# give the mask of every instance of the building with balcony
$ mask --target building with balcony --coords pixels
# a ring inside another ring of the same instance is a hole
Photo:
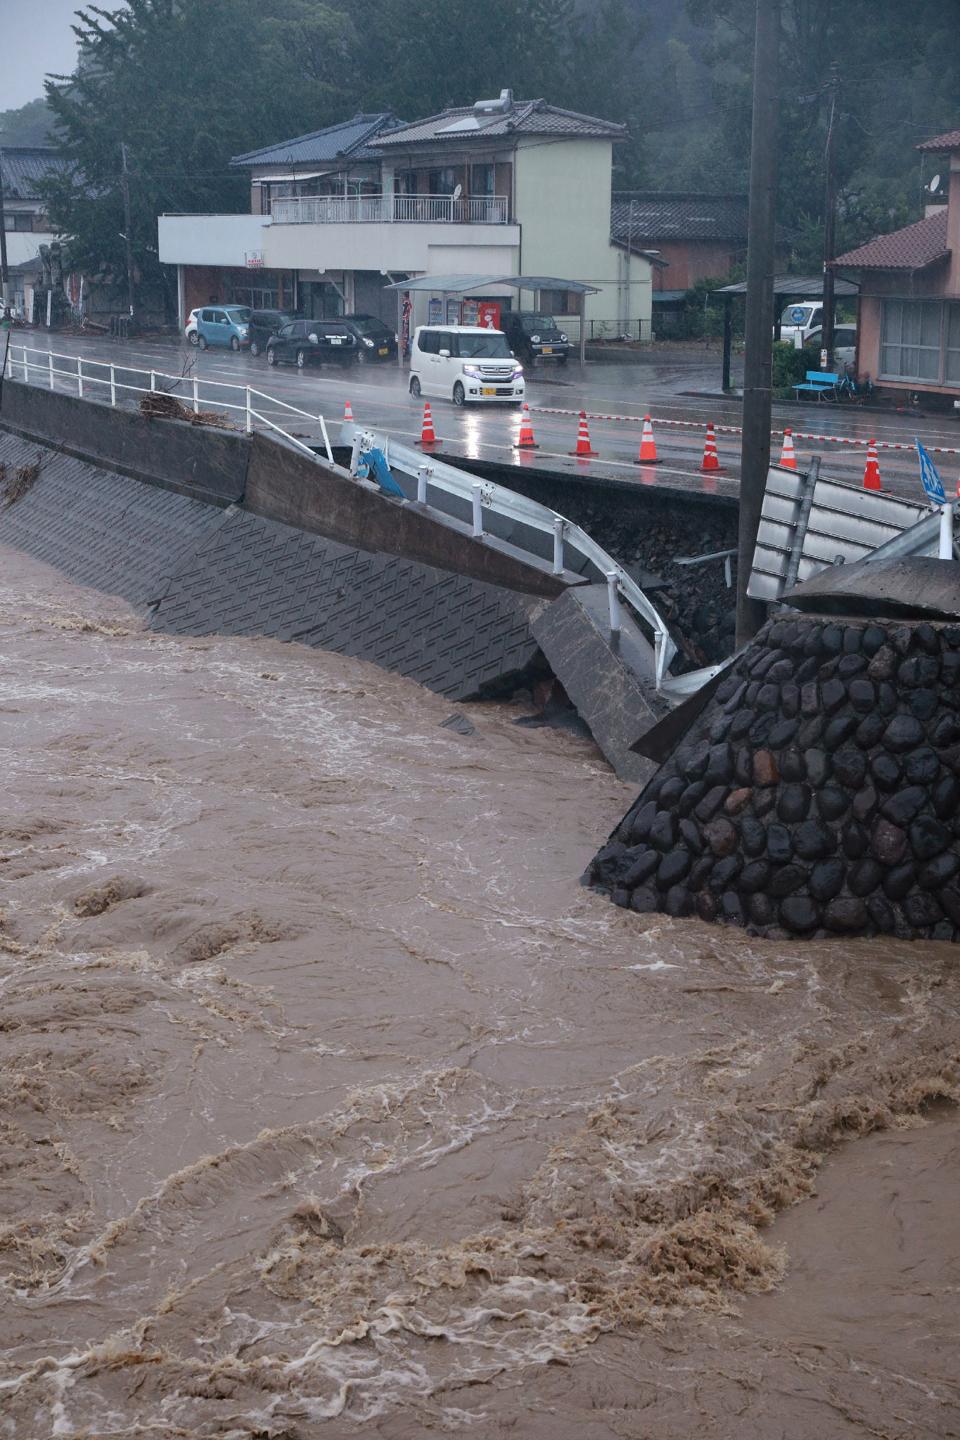
[[[250,172],[251,212],[243,215],[164,215],[159,218],[159,258],[178,267],[181,320],[195,306],[215,301],[295,308],[319,319],[353,311],[371,313],[395,324],[396,297],[384,288],[407,277],[464,275],[562,275],[598,288],[587,300],[587,321],[593,333],[650,333],[652,259],[610,240],[612,146],[625,137],[625,127],[535,101],[519,102],[506,90],[499,97],[402,125],[390,112],[359,115],[342,124],[235,157],[232,163]],[[577,333],[580,298],[561,291],[543,293],[541,303]],[[427,321],[437,300],[421,292],[414,298],[413,324]],[[514,304],[516,292],[492,285],[490,295],[470,297]]]
[[[942,395],[960,402],[960,129],[923,141],[916,149],[935,158],[943,172],[946,203],[930,204],[922,220],[875,239],[833,260],[834,269],[859,281],[857,370],[869,375],[885,390],[907,394],[917,392]]]

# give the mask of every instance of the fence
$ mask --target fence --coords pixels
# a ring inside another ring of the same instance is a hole
[[[505,225],[508,221],[508,198],[503,196],[468,197],[449,195],[398,195],[321,196],[273,199],[270,208],[271,218],[274,224],[416,223],[460,223]]]
[[[123,401],[124,394],[169,393],[185,400],[194,414],[199,414],[203,400],[219,409],[238,412],[244,416],[244,429],[249,435],[259,425],[315,459],[315,449],[270,418],[260,402],[264,402],[275,413],[282,412],[303,418],[319,426],[323,444],[328,460],[333,464],[333,455],[324,416],[313,414],[251,387],[200,378],[195,373],[175,375],[152,369],[148,370],[31,348],[25,345],[8,344],[4,373],[27,384],[43,385],[53,391],[61,381],[65,389],[75,389],[78,397],[105,400],[114,408]],[[208,395],[207,391],[232,392],[234,398]],[[131,376],[143,376],[146,383],[131,383]]]

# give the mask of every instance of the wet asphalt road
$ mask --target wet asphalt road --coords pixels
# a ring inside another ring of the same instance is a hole
[[[538,450],[517,451],[518,413],[512,406],[485,406],[458,410],[445,401],[431,401],[441,454],[452,461],[460,457],[690,491],[736,495],[739,487],[739,435],[719,427],[740,425],[740,401],[714,395],[719,388],[719,353],[656,352],[638,363],[596,363],[527,370],[527,392]],[[162,377],[156,383],[190,401],[195,374],[201,407],[214,408],[242,399],[226,387],[251,385],[264,393],[254,404],[262,416],[310,442],[320,437],[316,416],[322,413],[335,438],[348,400],[356,420],[408,443],[419,437],[422,409],[407,393],[407,374],[394,364],[298,371],[292,366],[269,368],[264,357],[221,350],[197,351],[181,340],[154,338],[118,343],[107,338],[57,336],[52,347],[61,354],[83,358],[87,395],[108,398],[109,364],[114,363],[117,383],[148,384],[143,373],[155,369]],[[928,447],[960,448],[960,416],[926,417],[834,406],[777,402],[774,406],[774,455],[778,455],[782,429],[908,445],[917,434]],[[865,456],[863,448],[801,438],[795,440],[799,461],[820,453],[825,473],[851,483],[861,483]],[[921,494],[914,452],[880,449],[883,488],[915,499]],[[652,414],[660,462],[655,468],[636,465],[643,414]],[[721,473],[706,475],[700,472],[705,426],[710,419],[716,424]],[[579,409],[586,409],[590,418],[591,442],[599,456],[588,460],[572,459]],[[934,455],[949,494],[956,490],[960,455]],[[12,335],[15,367],[21,343],[47,351],[45,335]],[[54,386],[76,392],[75,380],[54,375]],[[296,407],[295,414],[265,397]],[[71,369],[68,361],[57,361],[56,369]]]

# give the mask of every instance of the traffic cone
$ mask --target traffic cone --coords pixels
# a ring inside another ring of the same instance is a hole
[[[654,465],[659,463],[650,415],[646,415],[643,420],[639,457],[634,463],[640,465]]]
[[[584,458],[596,456],[598,452],[592,450],[587,421],[586,412],[581,410],[579,414],[579,421],[577,438],[575,451],[569,453],[574,456]]]
[[[722,469],[719,462],[713,422],[708,422],[701,468],[703,472],[717,472]]]
[[[431,408],[429,402],[425,402],[423,416],[421,438],[417,443],[425,448],[435,447],[438,443],[433,423]]]
[[[788,426],[784,431],[782,453],[779,463],[780,467],[794,470],[798,470],[795,450],[792,435],[792,431]]]
[[[344,423],[354,424],[354,418],[351,403],[348,399],[345,403],[343,422]]]
[[[524,402],[522,408],[519,435],[515,448],[528,449],[540,448],[536,445],[532,424],[530,417],[528,404]]]
[[[875,438],[868,443],[867,457],[863,481],[863,488],[870,490],[881,490],[881,479]]]

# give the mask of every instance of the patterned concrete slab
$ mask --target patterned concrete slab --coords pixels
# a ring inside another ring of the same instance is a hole
[[[363,659],[405,675],[451,698],[466,699],[523,672],[539,655],[530,622],[547,602],[467,577],[391,555],[365,551],[238,510],[209,536],[181,570],[151,620],[154,628],[181,634],[257,634],[302,643]]]
[[[57,568],[71,580],[121,597],[136,605],[146,605],[162,596],[170,576],[206,535],[223,523],[227,512],[192,499],[93,466],[81,460],[0,430],[0,463],[6,464],[8,477],[19,467],[39,461],[41,473],[31,489],[12,504],[0,503],[0,543],[10,544]]]

